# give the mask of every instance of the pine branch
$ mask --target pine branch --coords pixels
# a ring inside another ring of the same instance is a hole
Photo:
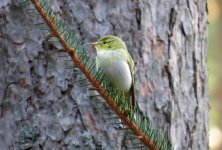
[[[111,86],[106,84],[104,80],[104,75],[102,71],[95,68],[95,63],[89,62],[89,57],[81,45],[81,41],[77,40],[71,30],[69,26],[65,24],[63,19],[59,15],[54,13],[45,0],[17,0],[19,4],[23,6],[27,6],[31,2],[35,9],[28,9],[28,12],[32,13],[35,17],[37,15],[41,16],[45,24],[39,23],[37,25],[40,29],[45,30],[50,32],[50,36],[56,37],[58,41],[63,46],[64,50],[70,57],[75,67],[76,67],[83,73],[90,83],[92,87],[94,87],[103,98],[106,102],[119,117],[122,121],[122,123],[126,125],[136,136],[139,139],[151,150],[168,150],[172,149],[170,144],[168,140],[164,138],[164,136],[157,130],[152,127],[150,121],[144,116],[135,108],[129,107],[127,101],[123,101],[122,95],[115,89]],[[134,149],[135,148],[142,148],[142,145],[135,145]]]

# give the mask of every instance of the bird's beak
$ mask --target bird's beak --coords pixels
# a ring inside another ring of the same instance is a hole
[[[97,42],[93,42],[95,43],[86,43],[85,46],[90,45],[95,46]]]
[[[87,43],[87,45],[91,45],[93,47],[93,51],[96,52],[96,47],[95,47],[97,43],[95,42],[91,43]]]
[[[96,42],[92,43],[88,43],[94,47],[96,46]]]
[[[94,43],[89,43],[85,44],[85,46],[90,45],[94,47],[95,49],[95,47],[97,43],[98,42],[92,42]]]

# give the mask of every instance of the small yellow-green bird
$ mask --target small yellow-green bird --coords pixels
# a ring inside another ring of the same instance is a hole
[[[121,92],[124,92],[124,95],[129,95],[125,97],[130,99],[129,101],[129,105],[131,106],[135,106],[135,93],[134,72],[134,62],[132,58],[128,52],[125,44],[121,39],[117,37],[112,35],[108,35],[108,36],[103,37],[96,42],[95,43],[91,43],[95,48],[97,52],[96,61],[96,69],[101,68],[108,79],[111,82],[113,86]]]

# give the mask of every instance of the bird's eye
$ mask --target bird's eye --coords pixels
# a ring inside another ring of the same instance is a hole
[[[106,44],[106,41],[104,41],[103,44]]]

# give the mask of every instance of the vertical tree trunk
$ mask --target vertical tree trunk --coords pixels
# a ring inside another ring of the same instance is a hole
[[[193,149],[198,150],[208,149],[208,103],[206,58],[207,42],[207,0],[198,1],[186,0],[179,1],[175,0],[155,0],[151,1],[143,0],[115,0],[69,1],[55,0],[52,7],[61,14],[73,30],[77,37],[81,37],[86,42],[92,42],[105,35],[112,34],[118,36],[124,40],[135,62],[137,102],[144,114],[150,118],[154,126],[167,134],[175,150]],[[0,2],[0,96],[3,103],[3,114],[0,120],[0,149],[17,149],[23,145],[17,142],[22,133],[22,128],[26,125],[36,125],[40,130],[40,136],[34,144],[28,143],[36,149],[126,149],[127,145],[123,141],[124,135],[116,131],[114,126],[104,120],[104,110],[95,110],[96,98],[86,97],[91,93],[71,82],[78,77],[65,69],[64,61],[58,58],[57,53],[52,53],[49,49],[54,47],[50,43],[43,39],[43,32],[35,27],[27,14],[12,1],[5,0]]]

